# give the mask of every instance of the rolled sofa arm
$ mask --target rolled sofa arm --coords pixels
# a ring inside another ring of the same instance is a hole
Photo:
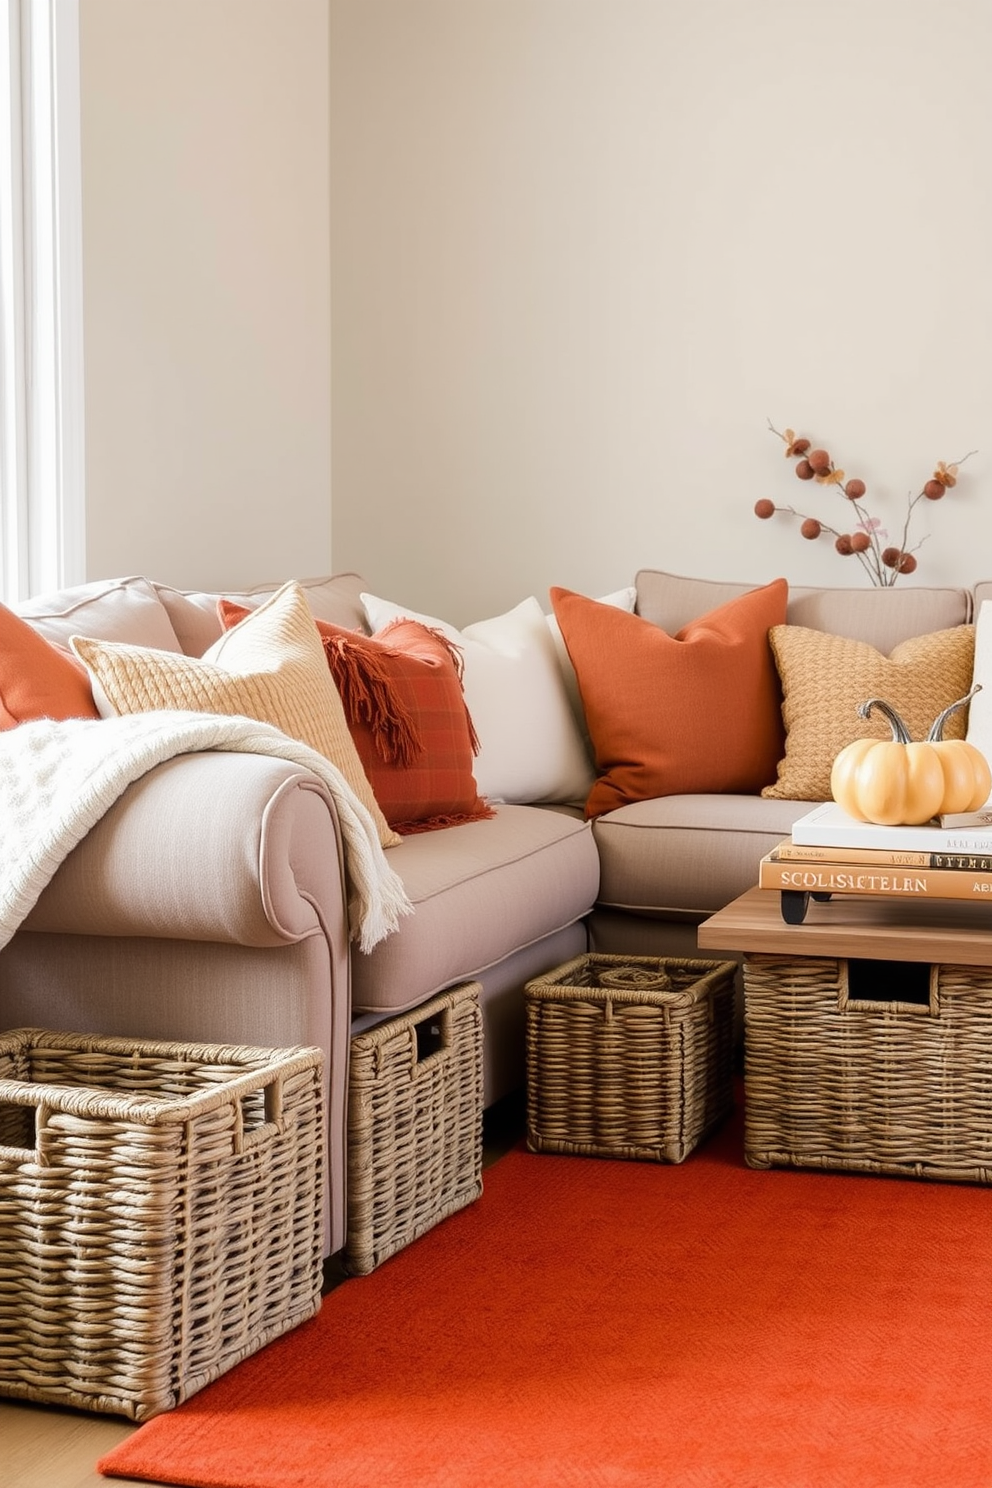
[[[25,922],[23,929],[64,934],[153,937],[268,947],[294,943],[339,923],[345,899],[340,836],[334,802],[321,781],[303,768],[281,759],[249,753],[205,751],[174,756],[135,781],[63,862]]]

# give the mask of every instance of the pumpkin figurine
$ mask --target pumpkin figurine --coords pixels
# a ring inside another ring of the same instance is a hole
[[[931,726],[926,741],[913,742],[902,719],[888,703],[876,697],[859,705],[858,716],[867,719],[876,708],[889,720],[892,739],[860,738],[839,751],[831,771],[831,792],[834,800],[854,819],[884,825],[918,825],[943,814],[975,811],[984,805],[992,789],[992,771],[983,753],[963,739],[945,740],[941,737],[948,717],[968,703],[981,684],[974,685],[967,695],[944,709]]]

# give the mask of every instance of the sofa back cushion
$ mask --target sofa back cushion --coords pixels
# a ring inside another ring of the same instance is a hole
[[[17,603],[12,609],[31,624],[36,631],[54,644],[67,647],[72,635],[82,635],[101,640],[115,641],[167,651],[178,651],[182,649],[168,612],[152,583],[140,575],[92,582],[67,588]]]
[[[974,587],[972,592],[973,606],[973,618],[977,624],[982,605],[987,600],[992,600],[992,581],[980,581]]]
[[[971,622],[973,615],[972,592],[955,587],[847,588],[790,587],[785,623],[866,642],[887,656],[904,640]],[[637,614],[672,634],[704,612],[747,592],[753,585],[688,578],[646,568],[636,574]]]
[[[180,589],[156,583],[154,588],[171,621],[181,648],[187,655],[199,657],[220,638],[223,628],[218,612],[219,593]],[[350,629],[368,630],[359,594],[368,586],[359,575],[352,573],[298,580],[314,618]],[[223,598],[247,609],[254,609],[279,589],[284,581],[262,583],[240,591],[224,590]]]

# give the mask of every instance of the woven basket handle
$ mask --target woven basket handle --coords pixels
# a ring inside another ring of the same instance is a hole
[[[44,1165],[40,1139],[40,1129],[42,1124],[41,1113],[41,1108],[35,1108],[35,1148],[29,1148],[0,1142],[0,1166],[19,1166],[29,1162],[38,1165]]]
[[[236,1119],[232,1150],[238,1154],[269,1142],[285,1132],[286,1126],[283,1110],[283,1076],[279,1073],[263,1088],[264,1122],[246,1131],[244,1125],[244,1099],[236,1101]]]
[[[430,1071],[440,1063],[450,1060],[453,1038],[451,1008],[444,1008],[438,1013],[428,1016],[410,1027],[410,1044],[411,1064],[415,1077]]]
[[[232,1140],[232,1153],[239,1154],[270,1142],[286,1131],[286,1122],[283,1107],[283,1075],[279,1072],[263,1088],[264,1116],[263,1122],[246,1130],[244,1118],[244,1097],[234,1100],[235,1119]],[[44,1167],[49,1166],[48,1145],[45,1139],[49,1118],[54,1108],[43,1100],[27,1101],[19,1090],[13,1104],[33,1110],[34,1118],[35,1144],[34,1148],[0,1144],[0,1164],[20,1165],[26,1163]]]

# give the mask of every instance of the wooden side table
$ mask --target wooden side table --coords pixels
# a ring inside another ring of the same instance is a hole
[[[930,962],[960,961],[975,966],[992,967],[992,917],[987,906],[969,901],[924,900],[919,897],[870,897],[837,896],[826,902],[811,902],[804,923],[793,925],[783,921],[778,890],[753,888],[700,924],[697,937],[699,949],[809,956],[852,956],[865,959]]]
[[[743,951],[745,1086],[745,1159],[754,1167],[791,1166],[848,1169],[893,1175],[992,1183],[992,929],[987,908],[967,902],[846,896],[811,904],[805,922],[790,925],[782,919],[778,891],[754,888],[698,926],[699,948]]]

